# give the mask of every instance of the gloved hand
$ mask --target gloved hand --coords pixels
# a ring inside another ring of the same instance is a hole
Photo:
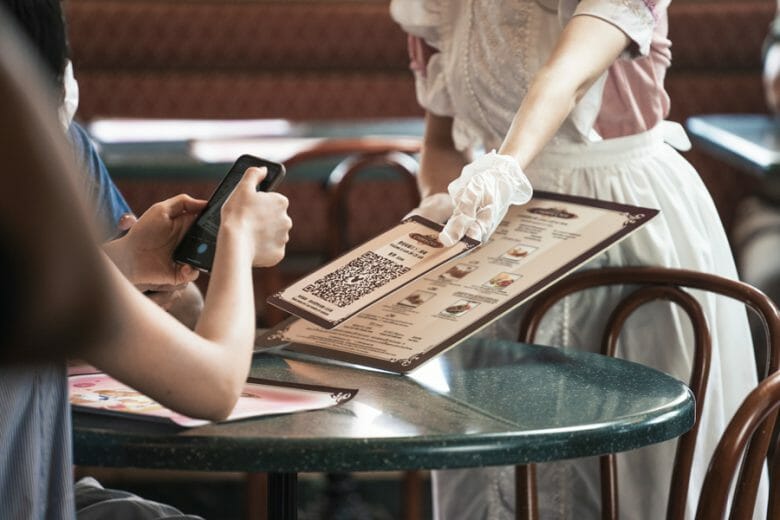
[[[404,218],[407,218],[413,215],[418,215],[443,225],[452,215],[454,207],[452,197],[447,193],[441,192],[430,195],[422,199],[418,207],[409,212]]]
[[[449,184],[448,189],[455,205],[453,214],[438,238],[446,246],[452,246],[465,235],[484,242],[490,237],[505,215],[510,204],[523,204],[530,200],[533,190],[530,183],[515,159],[510,156],[498,154],[492,151],[464,167],[459,178]]]

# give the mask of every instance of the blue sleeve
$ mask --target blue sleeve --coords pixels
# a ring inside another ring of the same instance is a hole
[[[126,201],[114,183],[88,134],[81,126],[74,122],[69,127],[68,134],[73,147],[77,162],[81,170],[85,174],[84,185],[88,199],[93,205],[94,213],[100,227],[103,240],[109,240],[118,234],[118,222],[122,215],[132,212]]]

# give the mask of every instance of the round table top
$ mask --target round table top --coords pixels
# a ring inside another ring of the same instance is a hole
[[[645,366],[599,355],[496,340],[468,340],[407,376],[402,376],[269,354],[255,356],[252,377],[359,389],[355,399],[327,409],[217,424],[184,430],[155,423],[79,413],[74,414],[75,463],[83,465],[253,472],[366,471],[468,467],[530,463],[618,452],[674,438],[692,427],[694,420],[694,399],[689,389],[678,380]]]

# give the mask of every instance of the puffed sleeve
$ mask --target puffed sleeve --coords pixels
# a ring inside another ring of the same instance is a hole
[[[390,7],[390,15],[409,35],[411,67],[415,76],[416,93],[418,101],[422,107],[438,115],[454,115],[447,83],[445,67],[445,57],[449,49],[447,38],[448,33],[441,5],[438,0],[392,0]],[[420,39],[435,52],[419,52]]]
[[[650,51],[650,46],[655,26],[659,16],[668,6],[671,0],[579,0],[561,0],[559,14],[568,19],[570,12],[572,16],[585,15],[590,15],[604,20],[614,25],[625,33],[634,43],[629,49],[629,56],[647,56]]]

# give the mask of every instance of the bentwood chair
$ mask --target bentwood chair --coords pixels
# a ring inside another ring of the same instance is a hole
[[[703,484],[696,515],[696,520],[722,520],[726,518],[729,494],[747,445],[756,442],[754,438],[767,428],[771,427],[774,423],[771,418],[780,406],[780,373],[775,373],[764,380],[747,396],[728,425],[719,442],[713,455]],[[734,519],[750,519],[753,515],[752,497],[756,496],[755,482],[747,483],[738,480],[735,488],[730,517]],[[767,519],[780,519],[780,485],[777,481],[780,476],[780,455],[776,451],[769,461],[773,462],[770,474],[770,496]],[[760,472],[763,459],[757,458],[752,461],[746,461],[745,464],[758,464],[757,468],[748,468],[748,471]]]
[[[338,164],[328,178],[330,236],[328,241],[330,258],[335,258],[352,247],[369,239],[400,221],[401,216],[419,204],[419,194],[417,183],[418,162],[406,152],[389,150],[380,152],[363,152],[350,155]],[[368,173],[379,168],[389,169],[397,175],[398,179],[391,181],[360,182],[359,176],[368,177]],[[362,203],[360,208],[353,208],[357,203]],[[394,204],[388,204],[392,200]]]
[[[667,519],[676,520],[684,518],[689,478],[701,414],[705,398],[711,354],[711,343],[708,325],[700,305],[684,288],[710,292],[740,301],[757,314],[763,324],[767,339],[766,366],[759,376],[760,380],[777,371],[780,360],[780,320],[776,306],[765,294],[747,284],[710,274],[686,270],[654,267],[614,267],[579,272],[569,276],[540,295],[531,303],[521,324],[519,341],[531,343],[545,314],[555,303],[576,292],[599,287],[622,285],[634,288],[615,307],[607,321],[601,345],[602,354],[614,356],[621,330],[627,319],[642,306],[653,301],[664,300],[677,304],[690,318],[694,333],[694,361],[689,383],[696,398],[696,426],[678,440],[667,508]],[[772,429],[777,413],[773,412],[765,425],[758,431],[750,445],[746,458],[747,462],[740,476],[740,482],[749,489],[756,489],[761,475],[761,466],[771,442]],[[530,520],[538,518],[535,466],[529,465],[516,467],[516,515],[518,519]],[[601,457],[602,519],[618,519],[618,513],[616,460],[614,455]],[[756,492],[744,494],[740,499],[747,502],[739,507],[752,510]]]
[[[334,258],[397,223],[403,215],[419,204],[419,191],[417,185],[418,162],[409,154],[409,150],[365,150],[348,156],[337,165],[328,178],[329,222],[329,257]],[[402,483],[403,502],[402,515],[405,520],[416,520],[422,518],[422,477],[420,471],[406,471]],[[379,169],[390,171],[397,177],[391,181],[381,178],[371,180],[372,172],[375,178]],[[343,482],[347,477],[343,475],[328,475],[332,482]]]
[[[337,157],[339,161],[328,176],[325,185],[327,196],[327,220],[324,259],[332,259],[394,225],[419,202],[417,179],[418,164],[413,155],[420,151],[420,139],[397,137],[372,137],[352,139],[330,139],[323,141],[285,161],[285,165],[289,170],[308,161],[317,161]],[[404,520],[416,520],[422,518],[423,488],[421,472],[409,471],[404,474],[402,485],[403,500],[402,513]],[[349,495],[354,492],[355,485],[349,474],[327,474],[327,492],[332,503],[347,503]],[[263,489],[264,475],[250,475],[251,489]],[[278,277],[270,279],[271,288],[266,290],[270,295],[285,284]],[[257,496],[250,508],[261,513],[263,497]],[[276,310],[270,308],[271,322],[280,321]],[[339,513],[328,510],[322,513],[328,518],[336,517]],[[360,510],[348,513],[359,516]]]
[[[416,205],[417,190],[414,178],[417,168],[413,154],[420,152],[420,138],[385,136],[387,137],[330,138],[321,141],[283,161],[288,171],[315,171],[318,179],[325,179],[323,183],[296,183],[296,198],[303,200],[309,195],[311,203],[291,205],[288,211],[294,223],[285,258],[279,266],[263,273],[259,289],[260,294],[273,294],[290,283],[360,242],[369,238],[398,220],[407,211]],[[265,325],[273,325],[285,318],[288,314],[271,306],[265,306]],[[390,171],[401,174],[401,183],[387,178]],[[389,190],[390,185],[395,188],[391,194],[379,190]],[[283,183],[279,190],[284,194],[286,187]]]

